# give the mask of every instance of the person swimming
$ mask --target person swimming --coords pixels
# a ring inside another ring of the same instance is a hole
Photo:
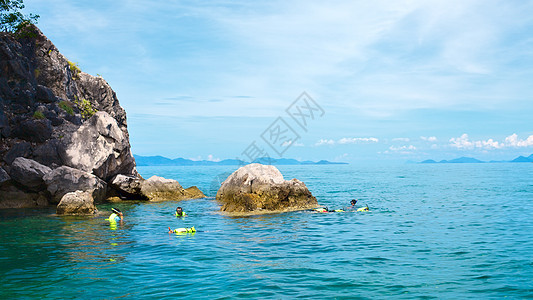
[[[183,210],[182,207],[177,207],[176,209],[175,216],[178,217],[182,217],[186,216],[186,214]]]
[[[365,207],[358,208],[356,207],[357,199],[352,199],[350,202],[351,206],[350,207],[346,207],[339,209],[335,209],[329,210],[328,207],[321,207],[313,209],[311,210],[320,213],[339,212],[355,211],[358,212],[369,211],[369,209],[368,205],[365,205]]]
[[[112,213],[108,218],[109,222],[112,222],[123,221],[123,214],[119,209],[113,208],[111,209]]]
[[[356,208],[355,206],[357,202],[357,199],[353,199],[350,201],[350,205],[352,205],[348,208],[346,209],[351,210],[355,210]]]
[[[357,199],[352,199],[350,202],[351,206],[345,209],[347,210],[360,212],[365,211],[369,211],[369,209],[368,205],[365,205],[365,207],[356,208]]]

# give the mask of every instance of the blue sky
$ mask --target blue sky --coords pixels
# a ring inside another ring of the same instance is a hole
[[[482,159],[511,159],[519,155],[531,155],[533,148],[533,1],[297,1],[120,1],[26,0],[26,11],[41,15],[38,25],[68,59],[77,62],[84,72],[101,75],[111,84],[127,113],[132,149],[135,154],[202,159],[246,158],[251,143],[270,156],[277,157],[276,150],[285,157],[314,160],[323,159],[352,162],[382,160],[398,161],[432,159],[449,159],[461,156],[472,156]],[[305,91],[324,112],[308,119],[304,129],[285,111]],[[274,125],[279,116],[298,138],[271,147],[264,133]]]

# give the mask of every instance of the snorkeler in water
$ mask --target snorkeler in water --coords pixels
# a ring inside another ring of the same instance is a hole
[[[176,209],[175,216],[178,217],[182,217],[186,216],[186,214],[183,210],[182,207],[177,207]]]
[[[107,220],[109,220],[111,222],[123,221],[123,214],[119,209],[113,208],[111,209],[112,213]]]

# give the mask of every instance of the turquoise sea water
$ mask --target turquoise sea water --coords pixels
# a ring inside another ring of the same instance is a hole
[[[159,203],[125,202],[113,205],[125,212],[125,222],[113,228],[106,220],[111,204],[100,205],[99,209],[107,213],[92,217],[60,217],[53,215],[55,209],[0,210],[0,299],[49,298],[204,298],[213,299],[236,298],[282,299],[303,298],[310,299],[355,298],[446,299],[533,298],[533,164],[421,164],[386,166],[331,165],[325,166],[279,166],[286,179],[297,178],[304,181],[319,202],[332,208],[347,206],[350,199],[357,197],[361,205],[368,204],[372,211],[365,213],[327,213],[298,212],[242,218],[227,217],[216,213],[219,207],[213,198]],[[235,167],[140,167],[139,171],[146,178],[154,174],[179,180],[184,186],[196,185],[214,197],[215,177]],[[167,234],[168,228],[195,226],[199,233],[185,235]],[[179,204],[190,215],[182,219],[175,218],[172,213]]]

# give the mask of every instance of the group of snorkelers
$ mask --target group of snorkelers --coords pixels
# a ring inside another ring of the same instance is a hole
[[[362,212],[369,211],[368,204],[363,207],[356,207],[357,200],[353,198],[350,202],[350,206],[340,209],[330,210],[326,207],[321,207],[312,210],[320,213],[339,212],[350,212],[348,211]],[[122,212],[116,208],[111,209],[112,212],[108,219],[110,223],[122,222],[124,217]],[[196,231],[195,226],[189,228],[185,227],[181,228],[177,228],[173,230],[169,227],[167,228],[169,229],[168,233],[195,233]],[[178,206],[175,211],[175,217],[184,217],[188,215],[186,213],[182,208]]]
[[[322,207],[314,209],[312,209],[316,212],[322,213],[337,212],[350,212],[348,211],[362,212],[369,211],[369,208],[367,204],[363,207],[356,207],[357,200],[353,198],[350,202],[350,206],[340,209],[330,210],[326,207]]]
[[[111,209],[112,213],[107,220],[112,224],[116,224],[116,222],[122,222],[124,217],[122,212],[118,209],[117,208],[113,208]],[[187,228],[188,227],[181,228],[177,228],[173,230],[169,227],[169,233],[192,233],[196,232],[196,230],[194,226],[193,227]],[[177,207],[175,212],[175,216],[178,217],[184,217],[188,215],[183,211],[182,207]]]

